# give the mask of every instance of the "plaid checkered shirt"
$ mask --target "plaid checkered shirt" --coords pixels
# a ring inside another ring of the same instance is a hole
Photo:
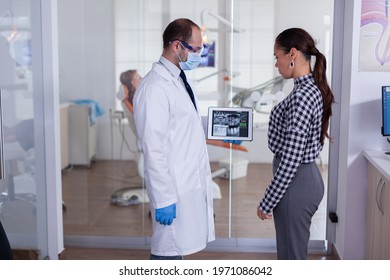
[[[270,213],[283,197],[294,177],[300,164],[310,163],[317,158],[322,149],[320,138],[323,109],[323,102],[321,93],[316,85],[312,73],[293,80],[295,81],[293,90],[285,99],[272,109],[270,117],[268,135],[268,146],[273,153],[281,157],[281,161],[271,182],[265,192],[264,198],[260,202],[259,208],[266,214]]]

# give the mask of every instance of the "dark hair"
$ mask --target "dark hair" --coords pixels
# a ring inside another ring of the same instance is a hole
[[[188,19],[184,18],[180,18],[171,22],[166,28],[163,34],[163,48],[166,49],[169,45],[169,44],[175,40],[179,40],[187,42],[190,38],[192,35],[192,27],[196,27],[200,30],[199,26],[192,21]]]
[[[132,84],[131,83],[134,78],[134,77],[137,72],[137,70],[128,70],[126,71],[121,73],[120,76],[120,82],[126,86],[128,88],[129,92],[133,90],[132,88]]]
[[[309,33],[302,29],[298,28],[291,28],[284,31],[278,35],[275,41],[275,45],[283,50],[287,53],[293,48],[295,48],[302,53],[306,60],[310,62],[311,56],[315,56],[316,58],[313,74],[314,79],[322,95],[323,101],[323,111],[321,132],[320,139],[321,144],[323,144],[325,137],[331,140],[331,138],[328,133],[329,121],[330,117],[332,114],[332,105],[335,101],[334,96],[327,82],[326,73],[326,57],[315,47],[315,42]]]

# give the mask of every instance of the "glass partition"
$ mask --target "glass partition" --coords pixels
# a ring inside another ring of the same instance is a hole
[[[46,182],[44,149],[44,126],[42,82],[41,33],[41,12],[33,9],[32,2],[27,0],[15,1],[7,1],[0,2],[0,81],[2,125],[1,129],[4,151],[1,166],[5,170],[4,179],[0,181],[0,218],[13,250],[34,250],[38,258],[45,258],[49,255],[48,250]],[[40,1],[35,1],[34,5],[39,7]]]
[[[105,119],[98,120],[99,134],[111,134],[111,144],[100,142],[100,149],[111,151],[97,156],[89,168],[74,166],[63,171],[64,197],[67,208],[64,218],[65,236],[70,237],[132,237],[137,242],[147,242],[152,233],[148,202],[144,195],[145,188],[142,177],[142,163],[137,154],[137,140],[129,125],[130,121],[121,113],[123,109],[115,94],[119,86],[119,75],[126,70],[135,69],[143,76],[151,69],[152,63],[158,60],[162,52],[162,33],[169,22],[180,17],[187,17],[200,24],[210,55],[202,66],[186,74],[200,102],[201,114],[206,116],[209,106],[231,106],[251,107],[254,111],[254,138],[252,142],[244,142],[238,145],[226,143],[207,142],[213,178],[215,220],[217,239],[275,239],[273,220],[261,222],[256,215],[256,208],[272,176],[271,164],[273,156],[268,148],[267,139],[268,118],[271,108],[285,97],[292,88],[291,81],[282,81],[274,67],[273,43],[276,35],[285,28],[298,25],[310,31],[318,42],[318,48],[325,53],[330,63],[331,50],[333,1],[323,1],[301,0],[298,5],[286,0],[238,0],[224,1],[188,0],[184,8],[181,0],[114,0],[112,5],[104,4],[113,11],[113,17],[105,21],[112,25],[113,42],[107,46],[107,53],[114,53],[112,64],[104,73],[110,76],[111,91],[102,93],[109,96],[104,104],[106,111],[110,110]],[[95,71],[91,76],[99,77],[101,63],[82,57],[88,50],[84,49],[76,56],[81,59],[74,65],[67,61],[66,50],[77,51],[77,47],[71,46],[71,42],[81,40],[76,46],[93,43],[97,31],[86,22],[99,17],[99,8],[76,5],[62,1],[60,9],[60,43],[62,38],[63,46],[60,45],[60,63],[64,72],[75,71],[74,75],[80,72],[79,67],[85,67],[84,72]],[[314,221],[312,239],[325,240],[326,196]],[[79,97],[69,93],[68,84],[61,86],[61,98],[64,103],[74,98],[101,98],[101,94],[89,95],[87,90],[79,91]],[[75,8],[84,19],[78,19],[85,29],[76,30],[66,27],[71,17],[67,17],[66,11],[74,13]],[[322,169],[325,182],[327,175],[327,146],[318,162]],[[113,194],[123,196],[129,205],[116,205],[112,203]],[[130,202],[134,194],[134,204]],[[294,17],[289,16],[294,10]]]

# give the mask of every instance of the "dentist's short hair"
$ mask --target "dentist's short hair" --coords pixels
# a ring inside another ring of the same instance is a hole
[[[195,23],[189,19],[185,18],[180,18],[171,22],[166,28],[163,34],[163,48],[165,49],[169,47],[170,43],[176,40],[179,40],[187,42],[191,37],[192,35],[192,28],[195,27],[199,29],[200,31],[200,27]]]

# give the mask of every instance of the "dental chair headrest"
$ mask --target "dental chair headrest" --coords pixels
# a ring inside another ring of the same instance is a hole
[[[127,100],[128,92],[128,91],[126,87],[121,84],[120,85],[118,91],[116,94],[116,96],[119,100],[124,101],[126,98]]]

